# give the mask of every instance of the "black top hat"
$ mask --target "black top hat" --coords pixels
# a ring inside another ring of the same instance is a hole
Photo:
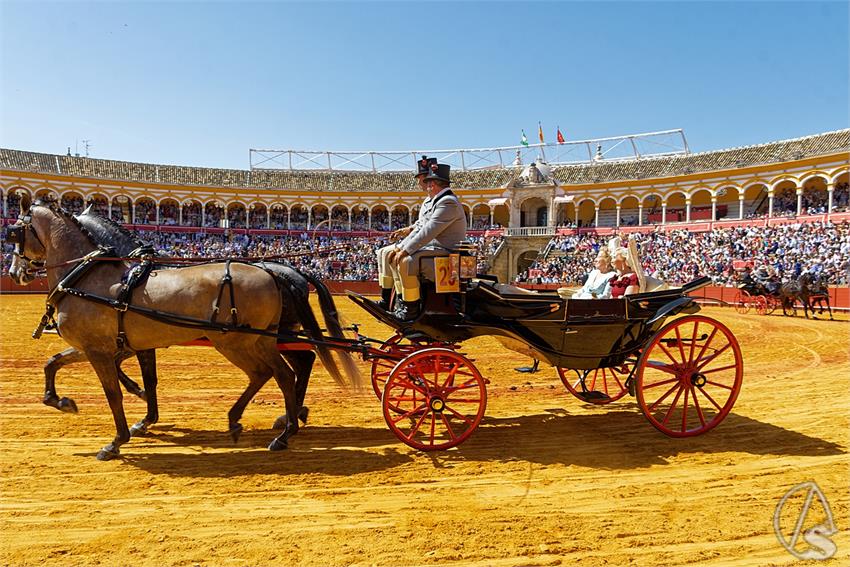
[[[437,163],[437,158],[428,158],[427,156],[423,155],[421,159],[417,163],[417,167],[418,169],[415,177],[428,174],[431,166]]]
[[[430,169],[427,175],[424,179],[426,181],[434,179],[442,181],[447,184],[451,184],[450,177],[450,170],[451,166],[447,164],[439,164],[435,163],[430,165]]]

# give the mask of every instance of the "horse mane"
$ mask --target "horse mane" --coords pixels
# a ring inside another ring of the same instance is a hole
[[[127,255],[141,247],[150,245],[135,233],[127,229],[117,222],[111,219],[87,210],[80,214],[71,217],[80,229],[97,245],[114,247],[117,254],[122,256]]]

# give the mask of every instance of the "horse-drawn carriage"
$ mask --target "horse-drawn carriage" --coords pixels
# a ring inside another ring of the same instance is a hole
[[[776,311],[776,309],[782,306],[782,301],[779,291],[778,283],[775,288],[770,288],[765,284],[754,281],[748,284],[744,284],[738,287],[734,301],[734,305],[737,312],[743,314],[747,313],[752,309],[756,311],[759,315],[769,315]]]
[[[208,338],[211,344],[248,375],[251,383],[229,413],[231,435],[237,438],[244,407],[272,374],[283,392],[287,408],[286,429],[269,447],[280,450],[297,430],[313,358],[295,357],[306,348],[317,350],[324,361],[333,365],[327,350],[359,354],[371,364],[372,386],[380,396],[386,424],[401,441],[422,451],[457,447],[477,429],[487,408],[486,380],[462,349],[462,342],[477,336],[496,336],[507,346],[552,364],[571,393],[589,404],[606,404],[630,393],[652,425],[671,437],[689,437],[711,430],[726,417],[740,393],[744,361],[737,341],[729,329],[714,319],[694,314],[700,309],[688,293],[711,283],[707,277],[694,280],[681,288],[641,293],[618,299],[572,300],[553,293],[530,293],[483,276],[474,278],[474,260],[467,252],[441,259],[440,283],[422,282],[425,309],[414,321],[402,321],[364,297],[350,293],[352,300],[397,333],[381,342],[360,335],[354,326],[354,338],[342,336],[330,294],[319,295],[330,336],[323,335],[313,316],[306,312],[306,283],[292,285],[298,275],[264,261],[217,262],[176,269],[148,269],[133,289],[120,285],[128,264],[163,262],[161,258],[118,257],[75,217],[53,207],[32,205],[6,236],[17,245],[11,273],[23,284],[40,268],[46,270],[52,290],[50,296],[64,337],[88,357],[103,384],[116,423],[117,437],[99,453],[99,458],[112,458],[130,437],[122,407],[116,361],[131,345],[136,352]],[[155,423],[156,397],[148,397],[149,415],[136,426]],[[289,352],[291,368],[284,365],[277,351]],[[306,332],[298,330],[293,314],[298,315]],[[314,278],[310,282],[319,289],[324,286]]]
[[[366,357],[372,359],[371,378],[375,393],[380,397],[387,425],[402,442],[421,450],[447,449],[465,441],[480,423],[486,408],[486,380],[461,348],[463,341],[480,336],[495,336],[508,347],[552,364],[570,393],[590,404],[606,404],[629,394],[635,397],[640,409],[654,427],[672,437],[693,437],[716,427],[729,413],[741,388],[744,361],[736,338],[726,326],[713,319],[695,314],[700,306],[686,294],[711,283],[708,278],[699,278],[680,288],[632,295],[617,299],[564,299],[556,293],[532,293],[485,278],[460,278],[459,292],[438,295],[433,284],[423,284],[426,309],[414,322],[402,322],[366,298],[351,293],[353,301],[397,332]],[[680,313],[686,316],[666,322]]]

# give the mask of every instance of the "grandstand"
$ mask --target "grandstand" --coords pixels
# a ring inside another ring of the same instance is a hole
[[[839,220],[848,210],[848,152],[850,148],[850,128],[793,139],[699,153],[679,151],[609,157],[602,153],[580,163],[547,163],[542,154],[532,162],[453,170],[454,187],[465,206],[473,236],[505,234],[510,246],[491,246],[491,257],[481,259],[503,278],[511,278],[527,266],[530,253],[534,257],[555,235],[684,229],[702,232],[742,223],[766,226],[786,222]],[[323,238],[366,238],[410,223],[422,198],[409,171],[373,171],[334,169],[223,169],[130,162],[0,149],[0,197],[4,224],[17,217],[20,194],[54,196],[70,211],[79,211],[89,203],[101,213],[140,230],[174,234],[215,235],[226,233],[254,237],[296,237],[301,232],[319,229]],[[363,266],[358,275],[372,270]]]

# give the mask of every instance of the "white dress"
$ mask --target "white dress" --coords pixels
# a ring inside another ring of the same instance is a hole
[[[573,295],[572,299],[588,299],[601,298],[609,280],[615,276],[615,271],[605,272],[600,272],[597,268],[590,272],[584,285],[577,293]]]

